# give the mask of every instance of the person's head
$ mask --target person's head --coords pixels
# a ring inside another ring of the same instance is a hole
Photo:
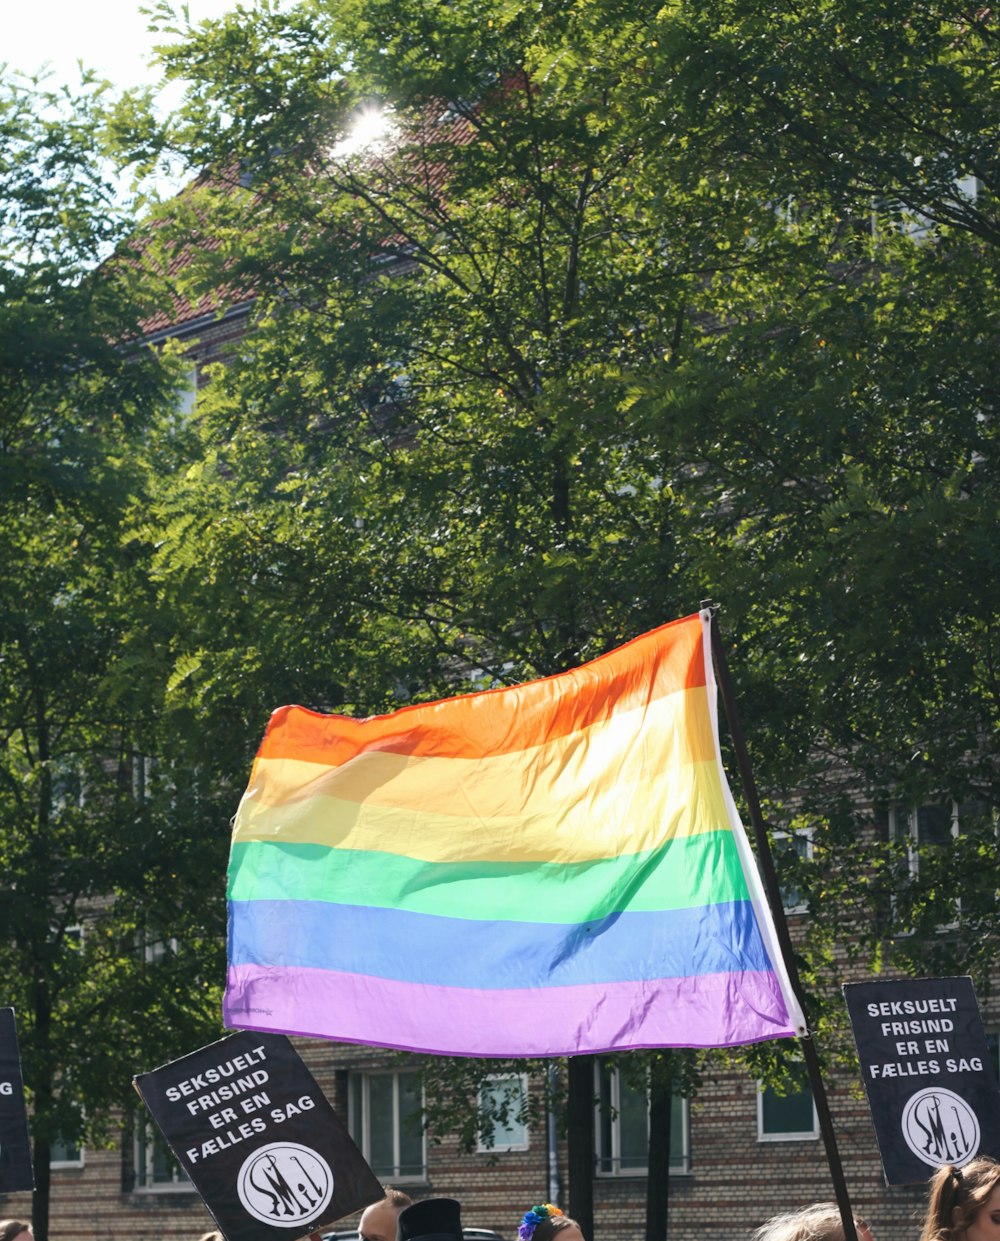
[[[1000,1241],[1000,1162],[990,1157],[979,1157],[960,1167],[949,1165],[942,1166],[930,1181],[928,1205],[921,1241]]]
[[[774,1216],[759,1227],[753,1234],[753,1241],[845,1241],[845,1231],[839,1208],[836,1203],[819,1203]],[[855,1227],[859,1241],[873,1241],[869,1225],[863,1218],[855,1217]]]
[[[554,1241],[558,1236],[558,1241],[584,1241],[582,1232],[577,1222],[567,1216],[555,1204],[543,1203],[532,1207],[524,1216],[518,1229],[518,1241]]]
[[[33,1236],[30,1224],[17,1219],[5,1219],[0,1221],[0,1241],[33,1241]]]
[[[217,1230],[212,1230],[204,1233],[199,1239],[199,1241],[224,1241],[222,1234]]]
[[[358,1227],[359,1241],[395,1241],[397,1231],[398,1217],[401,1211],[412,1204],[411,1198],[403,1192],[386,1185],[384,1198],[367,1207],[361,1216]]]

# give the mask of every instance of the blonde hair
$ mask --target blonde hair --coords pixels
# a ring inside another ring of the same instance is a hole
[[[962,1167],[943,1165],[930,1181],[927,1212],[920,1241],[954,1241],[964,1233],[1000,1182],[1000,1161],[986,1156],[974,1159]]]
[[[532,1234],[531,1241],[550,1241],[557,1236],[560,1231],[574,1226],[582,1233],[577,1222],[564,1214],[548,1216],[539,1223]]]
[[[844,1228],[839,1207],[834,1203],[818,1203],[803,1208],[774,1216],[759,1227],[753,1234],[753,1241],[846,1241]],[[867,1221],[855,1216],[855,1228],[859,1232],[869,1227]]]

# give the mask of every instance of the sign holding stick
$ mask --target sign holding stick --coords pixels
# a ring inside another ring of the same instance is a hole
[[[14,1013],[12,1008],[0,1009],[0,1192],[34,1189],[27,1117]]]
[[[887,1185],[925,1182],[939,1165],[949,1163],[961,1166],[977,1155],[1000,1157],[1000,1093],[990,1067],[989,1053],[971,977],[846,984],[844,991]]]
[[[268,1237],[292,1241],[382,1198],[383,1189],[288,1039],[281,1035],[238,1033],[133,1080],[178,1161],[205,1202],[227,1241],[267,1241]]]

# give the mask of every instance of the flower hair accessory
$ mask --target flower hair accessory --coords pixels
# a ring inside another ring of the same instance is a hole
[[[552,1203],[546,1203],[532,1207],[524,1216],[518,1230],[518,1241],[529,1241],[538,1225],[545,1219],[555,1216],[560,1216],[565,1213]]]

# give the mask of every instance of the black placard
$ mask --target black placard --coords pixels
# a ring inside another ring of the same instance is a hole
[[[14,1013],[13,1008],[0,1009],[0,1191],[32,1190],[34,1186],[28,1125]]]
[[[268,1237],[292,1241],[382,1198],[384,1190],[286,1036],[241,1031],[149,1073],[138,1075],[133,1081],[173,1153],[201,1195],[227,1241],[265,1241]]]
[[[978,1154],[1000,1158],[1000,1098],[971,978],[955,978],[884,981],[844,985],[844,991],[887,1185],[925,1182],[941,1164],[964,1164]]]

